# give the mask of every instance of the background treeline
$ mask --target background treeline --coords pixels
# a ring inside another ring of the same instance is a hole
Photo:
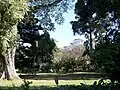
[[[34,44],[34,48],[31,47],[33,47],[32,43],[31,45],[27,44],[28,45],[23,45],[23,44],[19,46],[19,49],[17,49],[16,58],[16,67],[19,71],[24,73],[24,72],[28,73],[33,72],[50,72],[65,73],[72,72],[89,71],[93,71],[93,69],[90,65],[90,60],[89,56],[85,56],[85,57],[82,56],[85,50],[85,48],[81,42],[81,41],[84,42],[80,39],[76,39],[68,46],[66,46],[62,48],[57,48],[56,44],[55,43],[54,39],[44,37],[44,39],[40,36],[41,37],[37,44],[38,44],[37,48]],[[43,33],[42,35],[44,35]],[[33,44],[33,41],[32,42]]]

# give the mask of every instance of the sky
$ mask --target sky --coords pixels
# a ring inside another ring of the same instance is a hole
[[[72,26],[70,23],[70,21],[75,20],[74,8],[73,10],[69,10],[67,14],[66,12],[64,15],[65,21],[63,24],[64,25],[59,25],[55,23],[55,28],[57,29],[53,32],[54,31],[50,32],[51,39],[52,38],[54,38],[57,42],[57,46],[63,48],[61,47],[67,46],[75,39],[81,38],[79,39],[84,39],[84,37],[83,36],[75,35],[76,36],[73,35]]]

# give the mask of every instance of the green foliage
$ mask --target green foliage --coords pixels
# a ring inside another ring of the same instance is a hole
[[[24,78],[24,82],[21,86],[22,90],[29,90],[30,86],[31,83],[32,85],[32,82],[28,81],[27,82]]]
[[[51,61],[53,58],[53,52],[56,45],[54,39],[50,38],[50,36],[49,32],[45,30],[41,27],[41,23],[40,23],[38,18],[36,17],[35,16],[33,12],[29,11],[24,17],[24,18],[20,23],[19,21],[18,27],[19,35],[20,33],[19,48],[17,49],[16,58],[16,67],[25,72],[26,72],[26,70],[29,72],[33,71],[33,69],[36,71],[38,71],[42,69],[42,71],[47,72],[50,70],[50,64],[53,62]],[[28,45],[25,45],[26,44]]]
[[[62,49],[64,50],[59,50],[57,56],[54,58],[53,63],[53,70],[56,72],[66,72],[64,73],[69,72],[76,72],[74,71],[78,72],[81,71],[85,71],[90,70],[89,66],[90,67],[88,63],[87,65],[87,61],[89,61],[89,57],[88,56],[84,57],[82,57],[82,55],[84,51],[84,47],[82,45],[80,46],[75,46],[70,50]]]
[[[85,42],[86,48],[89,52],[87,53],[89,54],[93,51],[91,50],[96,48],[93,46],[93,42],[94,41],[94,43],[99,43],[103,42],[101,40],[105,35],[107,36],[109,32],[109,36],[111,32],[119,29],[119,23],[120,13],[120,9],[119,4],[120,6],[120,1],[116,0],[77,0],[76,5],[75,3],[75,7],[76,21],[72,21],[72,23],[71,21],[72,27],[74,34],[84,35],[86,37],[87,41]],[[94,40],[93,40],[93,39],[93,35],[95,37]],[[118,25],[115,25],[116,23]],[[114,27],[115,26],[115,29]]]
[[[85,59],[81,60],[83,59],[77,60],[74,59],[76,58],[70,58],[68,59],[64,59],[57,61],[53,63],[53,68],[54,72],[60,72],[64,73],[73,72],[86,71],[90,71],[91,70],[89,65],[87,65],[85,61],[87,61]]]
[[[42,26],[44,30],[54,31],[55,30],[54,21],[58,24],[63,24],[64,22],[64,18],[63,14],[65,13],[73,7],[74,3],[73,4],[74,0],[46,0],[40,1],[42,0],[35,0],[37,1],[33,0],[29,0],[31,1],[30,4],[31,5],[30,8],[35,15],[36,13],[36,17],[38,17],[41,25]]]
[[[26,43],[28,43],[32,46],[30,47],[25,47],[22,45],[19,47],[20,51],[18,50],[17,49],[18,53],[16,54],[17,62],[16,60],[17,65],[15,66],[24,67],[31,68],[31,69],[35,67],[39,68],[43,66],[43,71],[47,72],[49,68],[50,70],[50,66],[51,60],[52,60],[54,56],[52,55],[54,50],[54,48],[56,45],[53,39],[51,39],[49,34],[48,31],[51,31],[55,29],[54,26],[54,24],[52,18],[55,18],[55,21],[59,24],[63,23],[64,19],[62,15],[64,13],[68,11],[66,10],[69,10],[71,6],[73,1],[71,0],[42,0],[44,1],[39,0],[35,1],[36,0],[30,0],[29,3],[29,8],[30,8],[29,12],[27,12],[22,21],[18,24],[18,28],[20,36],[21,39],[23,44]],[[40,34],[38,30],[43,31],[44,34]],[[24,65],[24,66],[21,65],[25,64]],[[25,58],[28,57],[27,59]],[[46,66],[46,70],[45,68]],[[21,41],[20,42],[21,44]],[[25,61],[27,62],[24,62]],[[19,64],[20,63],[22,64]],[[34,65],[35,64],[37,65]]]
[[[108,82],[107,80],[101,79],[97,82],[97,81],[94,82],[91,88],[93,90],[105,90],[103,89],[108,90],[119,90],[120,88],[118,83],[113,84],[113,83]]]
[[[90,56],[91,60],[91,63],[95,69],[96,70],[105,73],[105,77],[111,79],[111,82],[117,81],[120,82],[119,76],[118,76],[120,73],[119,52],[120,48],[119,45],[120,45],[119,41],[120,41],[119,35],[120,25],[120,9],[119,4],[120,6],[120,1],[118,0],[77,0],[75,7],[76,21],[73,21],[71,22],[73,31],[75,34],[83,35],[85,36],[87,40],[85,43],[86,47],[86,52],[83,54],[86,55],[86,53]],[[93,40],[94,42],[94,49],[93,47]],[[94,38],[92,37],[93,35],[94,37]]]
[[[26,6],[27,1],[25,0],[0,0],[0,7],[1,5],[0,10],[0,54],[4,54],[6,51],[8,49],[17,45],[15,44],[18,42],[16,42],[18,37],[17,32],[17,22],[21,19],[22,19],[24,15],[27,10],[27,4]]]
[[[118,76],[120,72],[120,60],[119,62],[120,56],[119,58],[120,51],[119,53],[120,49],[120,45],[118,44],[102,44],[100,45],[95,49],[94,54],[93,52],[91,59],[92,57],[92,64],[94,65],[95,69],[99,71],[104,73],[105,75],[106,76],[110,78],[112,82],[116,81],[120,82],[119,76]]]

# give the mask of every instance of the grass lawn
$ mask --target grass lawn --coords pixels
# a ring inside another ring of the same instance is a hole
[[[94,81],[98,81],[96,80],[83,80],[85,81],[81,80],[59,80],[59,85],[80,85],[80,83],[83,83],[88,85],[92,85]],[[55,84],[54,80],[26,80],[28,81],[32,81],[32,85],[31,83],[30,86],[48,86],[52,87],[53,85],[53,87],[57,85]],[[14,84],[17,88],[17,85],[19,87],[23,82],[23,80],[18,80],[10,81],[4,80],[0,80],[0,86],[5,86],[12,87]]]
[[[99,80],[100,76],[98,76],[99,74],[98,75],[95,73],[74,73],[62,74],[48,73],[50,74],[44,73],[40,74],[35,75],[37,76],[31,75],[22,75],[21,80],[9,80],[11,81],[4,80],[0,80],[0,90],[98,90],[96,89],[89,89],[92,88],[97,88],[95,87],[91,87],[91,84],[92,86],[94,82]],[[23,82],[25,78],[26,81],[32,82],[32,84],[30,84],[30,88],[28,85],[29,89],[27,89],[25,83]],[[59,80],[59,84],[58,86],[56,85],[54,80],[56,75],[58,76]],[[79,83],[82,83],[86,85],[82,85]],[[103,88],[104,89],[99,89],[102,90],[107,90]],[[81,80],[83,79],[83,76],[85,80]],[[92,78],[95,76],[96,78]],[[96,77],[97,75],[98,77]]]
[[[47,88],[52,87],[50,88],[61,87],[61,86],[65,87],[69,85],[71,87],[73,86],[71,85],[76,86],[80,86],[80,83],[83,83],[87,85],[91,85],[95,82],[93,81],[98,81],[99,78],[94,78],[92,77],[96,76],[94,77],[99,76],[95,74],[97,73],[92,72],[92,73],[81,72],[79,73],[69,73],[65,74],[49,73],[37,73],[37,75],[33,76],[35,75],[29,75],[28,73],[28,75],[21,73],[22,76],[20,77],[23,79],[19,80],[13,80],[9,81],[5,80],[0,80],[0,86],[2,89],[3,90],[3,88],[10,87],[18,87],[18,88],[23,84],[25,85],[23,81],[25,78],[25,80],[31,82],[32,80],[32,84],[30,84],[30,86],[31,88],[36,87],[41,89],[42,87],[46,88],[44,87],[49,87]],[[56,85],[54,80],[56,75],[58,76],[59,80],[59,86]],[[83,78],[87,80],[83,80],[82,81],[82,77],[85,77]],[[89,77],[92,78],[93,78],[94,79],[88,79]],[[6,89],[4,90],[8,90],[10,89]]]
[[[120,90],[120,88],[118,87],[112,87],[108,88],[110,87],[98,86],[94,86],[92,85],[94,81],[99,81],[97,80],[84,80],[86,81],[80,80],[59,80],[59,85],[57,86],[54,82],[54,80],[32,80],[34,79],[30,80],[30,79],[26,81],[31,81],[34,83],[30,84],[30,87],[26,87],[25,83],[23,86],[22,83],[23,85],[23,80],[18,80],[10,81],[4,80],[0,80],[0,90]],[[86,85],[81,85],[80,83],[84,83]]]

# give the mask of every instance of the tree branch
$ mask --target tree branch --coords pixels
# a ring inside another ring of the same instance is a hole
[[[47,4],[40,5],[34,6],[30,9],[37,11],[35,10],[37,10],[41,8],[48,7],[56,6],[56,5],[62,1],[63,0],[57,0],[51,3]]]

